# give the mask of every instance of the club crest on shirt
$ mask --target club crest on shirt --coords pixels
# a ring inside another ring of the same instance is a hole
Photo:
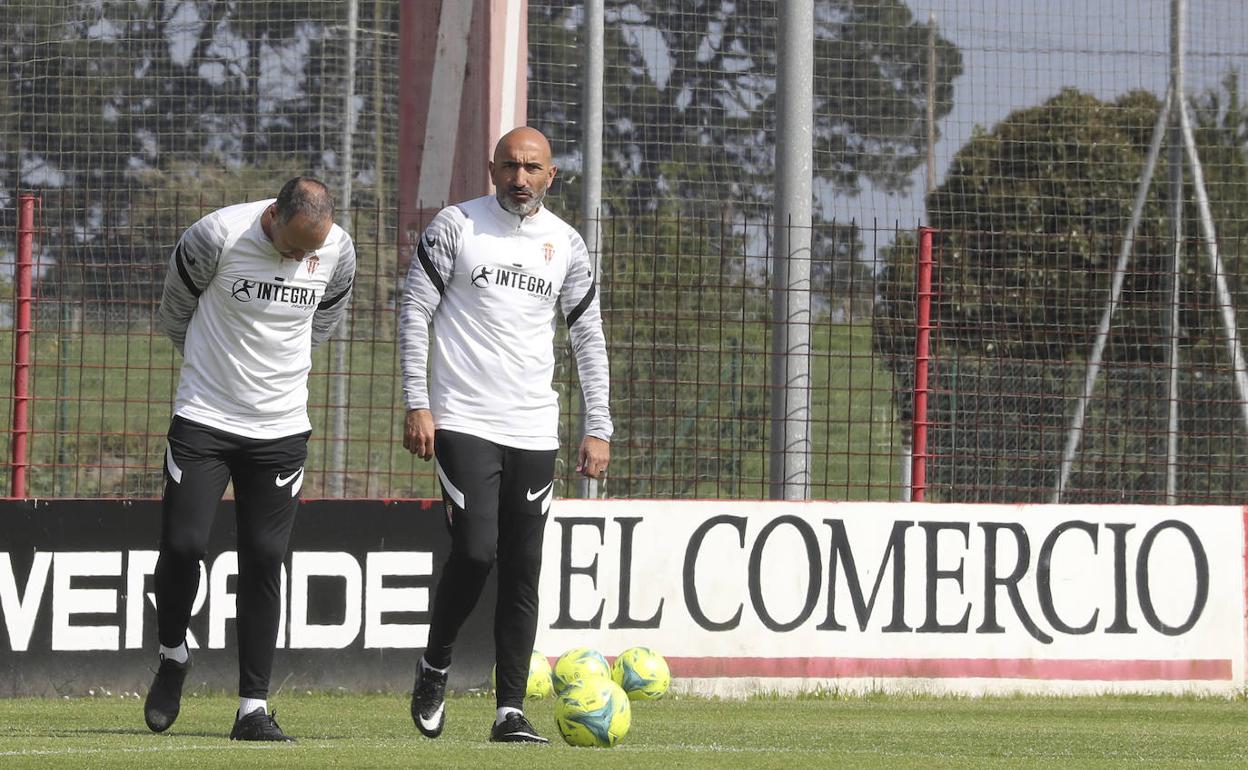
[[[546,263],[549,264],[554,254],[554,245],[546,241],[542,246],[544,258]]]
[[[315,255],[311,255],[304,260],[303,260],[309,275],[313,274],[319,265],[319,258]]]

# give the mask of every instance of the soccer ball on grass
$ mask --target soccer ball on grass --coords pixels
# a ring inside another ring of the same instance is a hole
[[[591,648],[578,647],[569,650],[561,655],[554,666],[552,678],[554,690],[558,695],[578,680],[600,678],[611,680],[611,669],[604,656]]]
[[[558,730],[565,741],[572,746],[611,748],[620,742],[626,735],[631,724],[631,706],[627,694],[610,679],[599,677],[574,681],[559,697],[555,705],[555,713]]]
[[[631,700],[659,700],[666,694],[671,682],[670,670],[664,658],[658,653],[644,646],[635,646],[624,651],[615,659],[612,669],[612,678],[627,694]]]

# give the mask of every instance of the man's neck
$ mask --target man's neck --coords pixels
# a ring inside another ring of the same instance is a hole
[[[265,237],[272,243],[271,222],[271,208],[266,208],[261,217],[260,224]]]
[[[544,207],[543,203],[539,202],[536,208],[532,211],[526,214],[519,214],[507,209],[496,195],[490,197],[492,197],[499,210],[509,216],[517,218],[521,222],[534,218],[541,212]]]

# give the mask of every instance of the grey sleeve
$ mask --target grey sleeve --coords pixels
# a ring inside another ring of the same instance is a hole
[[[609,406],[609,365],[595,281],[587,249],[581,236],[570,230],[571,253],[560,297],[561,307],[567,323],[571,345],[576,361],[585,408],[585,434],[609,441],[614,431]]]
[[[198,221],[185,231],[172,252],[156,317],[157,326],[169,337],[178,351],[183,353],[187,328],[198,304],[198,299],[215,274],[225,242],[225,233],[211,214]]]
[[[328,340],[336,327],[345,316],[349,303],[356,271],[356,255],[352,239],[343,231],[339,247],[339,257],[334,272],[327,283],[324,295],[313,316],[312,323],[311,342],[313,349]]]
[[[401,296],[398,318],[399,355],[405,404],[407,409],[428,409],[430,405],[428,391],[427,371],[430,340],[430,324],[454,273],[455,262],[461,245],[461,233],[465,217],[459,209],[453,206],[442,210],[429,224],[417,243]]]

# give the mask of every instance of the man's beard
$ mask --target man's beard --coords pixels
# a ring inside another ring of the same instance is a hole
[[[523,203],[516,201],[505,191],[499,190],[496,195],[496,197],[503,209],[515,215],[525,217],[530,215],[540,207],[547,191],[545,189],[540,193],[531,193],[531,197],[528,201]]]

